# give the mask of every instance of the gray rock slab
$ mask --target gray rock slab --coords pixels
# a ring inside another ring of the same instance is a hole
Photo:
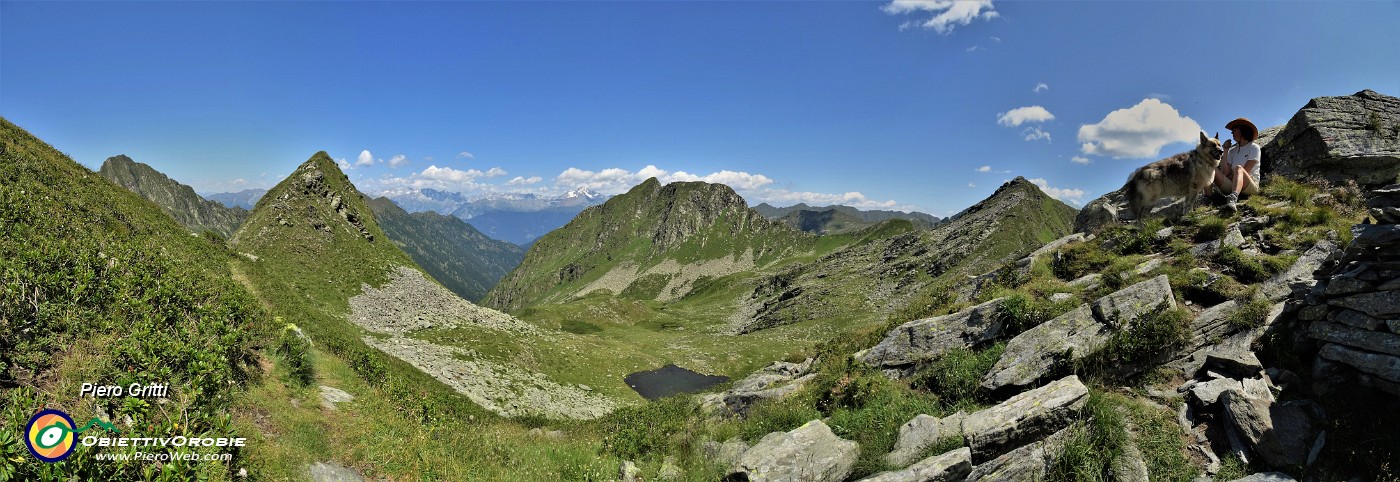
[[[1278,301],[1288,296],[1292,292],[1294,284],[1307,284],[1313,282],[1313,273],[1331,256],[1339,250],[1338,246],[1330,241],[1324,239],[1307,250],[1285,271],[1272,277],[1261,285],[1261,293],[1270,300]]]
[[[317,462],[310,465],[308,468],[309,475],[311,480],[317,482],[361,482],[364,480],[362,476],[352,469],[343,466],[334,462]]]
[[[1359,370],[1392,382],[1400,383],[1400,357],[1361,350],[1332,343],[1328,343],[1320,350],[1319,355],[1324,358],[1349,365]]]
[[[1173,309],[1176,305],[1167,275],[1160,275],[1150,279],[1127,287],[1099,299],[1091,304],[1094,315],[1101,321],[1119,328],[1124,327],[1144,314],[1155,311],[1163,302]]]
[[[1006,344],[1001,356],[981,382],[981,387],[994,391],[1010,387],[1020,388],[1029,386],[1048,374],[1066,367],[1069,362],[1083,357],[1098,350],[1107,340],[1112,329],[1095,318],[1090,307],[1086,304],[1019,334]]]
[[[1242,478],[1235,479],[1229,482],[1298,482],[1293,478],[1285,473],[1277,472],[1269,472],[1265,473],[1260,473],[1252,474]]]
[[[355,398],[348,393],[335,387],[321,385],[320,387],[321,406],[329,410],[336,410],[337,404],[351,401]]]
[[[1363,185],[1379,185],[1393,183],[1400,171],[1400,139],[1393,135],[1378,135],[1373,124],[1379,121],[1381,130],[1392,130],[1400,116],[1400,99],[1370,90],[1364,90],[1351,95],[1319,97],[1312,99],[1290,119],[1271,141],[1260,145],[1264,159],[1268,159],[1274,170],[1273,174],[1299,179],[1315,176],[1338,182],[1351,180]]]
[[[1339,298],[1332,298],[1328,300],[1328,304],[1358,311],[1373,317],[1385,319],[1400,317],[1400,290],[1386,291],[1356,294]]]
[[[971,461],[971,452],[969,448],[962,447],[943,454],[927,458],[899,471],[884,472],[861,480],[860,482],[959,482],[965,480],[972,468]]]
[[[900,427],[898,437],[893,449],[886,457],[886,461],[892,466],[903,467],[915,461],[918,456],[927,448],[936,444],[940,441],[950,438],[963,439],[962,423],[968,414],[961,411],[947,417],[939,418],[924,414],[918,415]]]
[[[1129,441],[1124,448],[1123,453],[1110,463],[1110,471],[1114,481],[1119,482],[1150,482],[1149,470],[1143,455],[1137,445]]]
[[[1217,350],[1206,354],[1205,367],[1219,369],[1231,375],[1242,378],[1257,376],[1259,372],[1263,370],[1262,364],[1255,354],[1246,347],[1240,347],[1232,350]]]
[[[1313,322],[1308,329],[1308,336],[1316,339],[1389,355],[1400,356],[1400,335],[1379,331],[1364,330],[1343,324],[1327,322]]]
[[[1325,317],[1328,321],[1337,322],[1365,330],[1372,331],[1380,327],[1385,321],[1367,315],[1358,311],[1349,309],[1341,309],[1329,312]]]
[[[750,481],[834,482],[844,480],[853,468],[859,453],[858,443],[838,438],[822,420],[813,420],[796,429],[786,433],[775,432],[765,437],[741,456],[739,461],[730,472],[729,477],[740,477]]]
[[[1226,378],[1222,378],[1198,383],[1191,387],[1190,392],[1194,400],[1201,406],[1207,406],[1215,404],[1223,393],[1230,390],[1243,390],[1243,387],[1238,380]]]
[[[1043,480],[1052,457],[1060,453],[1071,429],[1065,428],[1042,440],[1029,443],[996,458],[976,465],[966,479],[969,482],[1019,482]]]
[[[997,405],[968,415],[963,422],[964,435],[973,452],[974,461],[984,461],[998,456],[1016,447],[1055,432],[1069,425],[1072,420],[1080,414],[1087,400],[1088,389],[1074,374],[1041,387],[1021,393]]]
[[[1227,430],[1233,430],[1248,447],[1249,451],[1272,467],[1284,467],[1294,465],[1305,465],[1309,454],[1325,422],[1322,418],[1320,409],[1310,401],[1293,401],[1281,403],[1248,395],[1244,392],[1231,390],[1221,396],[1227,423]]]
[[[860,359],[866,363],[878,366],[902,366],[934,358],[952,349],[969,347],[989,341],[1001,333],[1003,325],[996,314],[1005,298],[998,298],[951,314],[912,321],[892,329],[880,343],[865,352]]]

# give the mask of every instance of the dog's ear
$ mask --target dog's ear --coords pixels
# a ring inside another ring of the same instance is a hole
[[[1219,141],[1219,134],[1218,130],[1215,134],[1214,139],[1217,141]]]
[[[1207,137],[1205,132],[1201,130],[1200,135],[1200,143],[1204,145],[1209,143],[1209,139]]]

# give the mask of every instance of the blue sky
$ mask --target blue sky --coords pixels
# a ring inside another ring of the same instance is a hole
[[[752,203],[839,202],[870,208],[919,209],[942,217],[988,196],[1004,180],[1024,175],[1073,205],[1117,188],[1136,166],[1190,148],[1198,128],[1213,134],[1234,117],[1251,117],[1261,128],[1283,124],[1312,97],[1351,94],[1366,88],[1400,96],[1400,10],[1398,2],[463,2],[393,3],[356,2],[58,3],[0,1],[0,114],[94,169],[108,156],[125,153],[207,193],[270,186],[319,149],[343,161],[352,180],[369,194],[427,186],[465,192],[500,191],[555,193],[581,186],[615,194],[653,174],[665,180],[700,179],[730,183]]]

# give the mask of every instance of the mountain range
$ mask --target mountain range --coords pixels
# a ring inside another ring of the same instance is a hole
[[[487,236],[526,246],[544,234],[565,224],[586,207],[599,204],[609,197],[584,188],[576,189],[557,196],[539,196],[534,194],[500,193],[487,193],[470,197],[460,193],[429,189],[390,191],[381,193],[409,212],[432,211],[466,220]]]
[[[234,192],[226,192],[209,194],[204,196],[207,200],[219,202],[229,207],[238,207],[248,210],[252,210],[260,199],[268,191],[265,189],[245,189],[245,190]]]
[[[938,217],[915,211],[907,212],[883,210],[863,210],[849,206],[833,205],[815,207],[802,203],[780,208],[764,203],[752,207],[765,217],[779,220],[797,229],[820,234],[848,231],[891,219],[904,219],[913,222],[915,226],[924,229],[931,227],[941,221]]]

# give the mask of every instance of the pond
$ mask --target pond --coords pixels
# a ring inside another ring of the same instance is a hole
[[[706,375],[682,368],[671,363],[663,367],[653,370],[637,372],[627,375],[624,379],[628,386],[648,400],[654,400],[677,394],[697,392],[729,380],[726,376]]]

